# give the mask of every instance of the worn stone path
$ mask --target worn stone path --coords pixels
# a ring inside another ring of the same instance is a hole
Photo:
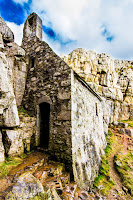
[[[77,184],[73,182],[70,183],[70,177],[69,173],[65,172],[64,169],[64,165],[60,163],[51,161],[52,162],[48,162],[48,156],[43,153],[39,152],[33,152],[24,159],[23,163],[19,164],[19,165],[10,171],[9,175],[5,177],[0,180],[1,184],[0,185],[0,200],[9,199],[7,200],[11,200],[15,197],[12,195],[18,195],[18,190],[19,192],[19,198],[16,198],[16,200],[22,200],[20,199],[26,200],[27,198],[26,193],[29,193],[30,198],[34,194],[31,194],[33,188],[36,183],[36,188],[39,186],[40,191],[40,185],[38,185],[38,183],[43,185],[44,191],[48,192],[51,197],[48,199],[58,200],[62,199],[67,200],[94,200],[98,198],[98,195],[97,195],[93,193],[89,193],[78,188]],[[24,188],[25,192],[24,191],[21,195],[21,192]],[[37,183],[33,182],[37,179]],[[25,181],[27,181],[28,179],[28,185]],[[105,199],[107,198],[103,198],[101,199]]]
[[[121,199],[127,200],[131,199],[123,190],[123,186],[122,181],[114,165],[114,155],[115,155],[121,151],[122,151],[122,154],[127,154],[128,152],[128,150],[129,138],[130,140],[129,136],[125,135],[125,134],[123,135],[119,134],[119,132],[117,130],[111,129],[111,132],[118,137],[119,141],[117,146],[115,146],[115,150],[113,150],[113,152],[109,157],[109,163],[110,171],[110,175],[112,178],[115,184],[113,188],[115,190],[122,196],[124,197]]]

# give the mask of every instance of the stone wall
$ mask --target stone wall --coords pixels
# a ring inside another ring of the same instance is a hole
[[[50,104],[50,122],[49,120],[50,128],[49,139],[48,143],[48,148],[53,156],[62,162],[67,163],[70,167],[72,158],[71,157],[71,70],[69,66],[59,57],[58,57],[46,43],[41,41],[35,36],[32,36],[27,38],[23,38],[23,48],[25,49],[27,57],[27,79],[25,92],[22,104],[27,111],[31,114],[29,115],[35,116],[37,120],[36,141],[36,146],[40,146],[40,104],[45,102]]]
[[[91,89],[85,82],[72,72],[72,76],[71,97],[71,101],[72,106],[71,109],[72,131],[72,150],[73,168],[74,178],[78,185],[83,188],[86,189],[91,185],[99,170],[101,158],[101,156],[104,152],[104,148],[106,147],[106,142],[103,125],[103,113],[101,100],[99,96],[93,91]]]
[[[23,34],[23,38],[25,41],[25,37],[36,36],[41,40],[42,40],[42,21],[36,13],[33,13],[29,15],[24,25]]]

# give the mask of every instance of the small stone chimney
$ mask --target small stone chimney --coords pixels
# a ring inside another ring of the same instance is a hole
[[[37,36],[41,41],[42,39],[42,21],[37,14],[33,12],[33,13],[29,15],[24,25],[23,34],[23,41],[29,37],[33,36]]]

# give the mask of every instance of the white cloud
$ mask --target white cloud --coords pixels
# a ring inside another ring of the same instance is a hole
[[[91,49],[100,53],[105,52],[116,58],[133,59],[133,28],[132,24],[133,18],[133,0],[109,0],[111,1],[103,0],[32,0],[30,7],[31,11],[36,13],[42,18],[44,26],[50,27],[60,36],[61,40],[53,40],[49,38],[45,33],[44,36],[44,40],[58,53],[68,53],[75,48],[80,47],[87,49]],[[15,34],[16,42],[20,44],[20,38],[22,38],[22,25],[18,26],[12,23],[7,23],[11,28]],[[14,2],[22,4],[25,2],[28,2],[28,0],[14,0]],[[107,35],[113,36],[113,40],[109,43],[106,39]],[[108,29],[107,30],[108,34],[102,35],[104,28]],[[71,40],[75,42],[65,43]]]
[[[12,31],[13,31],[14,35],[15,42],[19,45],[21,45],[23,32],[23,28],[24,24],[18,25],[12,22],[7,22],[6,20],[7,26],[9,26]]]
[[[32,2],[31,9],[36,12],[42,18],[43,22],[46,26],[51,26],[55,32],[61,36],[64,41],[67,41],[67,39],[78,41],[73,44],[71,43],[65,46],[64,53],[67,52],[73,48],[80,47],[97,51],[102,52],[106,52],[117,58],[133,58],[133,28],[132,24],[133,18],[133,14],[132,10],[133,6],[133,0],[112,0],[110,1],[104,0],[55,0],[33,0]],[[108,42],[105,37],[101,34],[103,25],[106,27],[110,35],[114,36],[114,40]],[[54,48],[58,51],[62,51],[63,49],[61,45],[57,45],[57,40],[54,47],[54,41],[52,44],[52,48]]]
[[[22,5],[25,3],[28,3],[28,0],[12,0],[16,3],[18,3]]]

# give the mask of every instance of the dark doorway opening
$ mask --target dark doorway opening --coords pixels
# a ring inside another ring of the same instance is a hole
[[[49,129],[50,113],[50,104],[45,102],[43,103],[42,103],[38,106],[40,106],[40,146],[44,148],[48,149],[49,141]]]

